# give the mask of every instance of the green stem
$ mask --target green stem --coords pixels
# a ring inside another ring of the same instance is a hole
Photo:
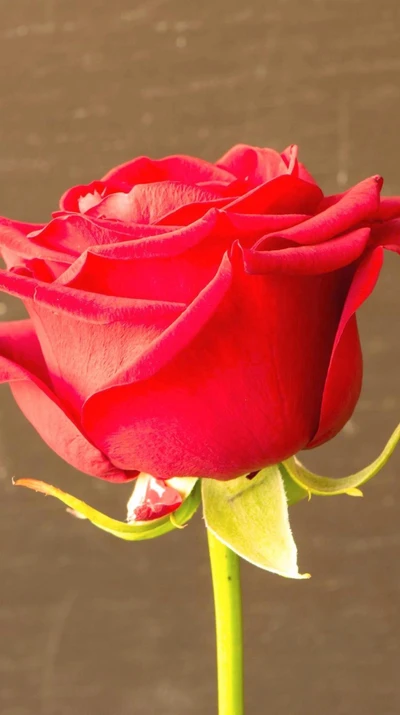
[[[243,715],[243,651],[240,570],[239,557],[219,540],[208,529],[208,538],[215,607],[217,654],[218,684],[218,715]]]

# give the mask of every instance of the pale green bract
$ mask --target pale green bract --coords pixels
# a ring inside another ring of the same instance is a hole
[[[337,479],[319,476],[310,472],[295,458],[284,461],[282,464],[262,470],[251,480],[243,477],[227,482],[217,482],[213,480],[202,480],[203,504],[206,524],[216,537],[243,558],[262,568],[287,577],[302,578],[297,567],[297,551],[290,528],[288,516],[288,507],[313,494],[321,496],[332,496],[346,494],[352,496],[361,496],[360,487],[379,472],[386,463],[400,439],[400,424],[376,460],[366,468],[348,477]]]
[[[293,578],[303,578],[308,576],[299,574],[297,563],[297,550],[290,527],[288,513],[288,503],[283,479],[278,466],[272,466],[261,471],[250,480],[246,476],[225,482],[209,479],[202,479],[202,488],[204,515],[207,528],[223,543],[247,561],[282,576]]]

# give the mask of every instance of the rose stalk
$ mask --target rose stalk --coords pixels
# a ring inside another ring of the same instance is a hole
[[[19,407],[48,445],[71,465],[88,474],[115,482],[135,481],[126,523],[114,520],[52,486],[29,479],[16,482],[54,496],[99,527],[126,540],[156,537],[186,524],[202,501],[209,540],[217,617],[220,715],[242,715],[241,632],[238,556],[275,573],[299,579],[296,547],[289,524],[288,507],[310,495],[361,495],[360,486],[380,470],[399,440],[398,427],[376,462],[344,480],[313,475],[294,457],[298,451],[318,446],[335,436],[350,418],[358,400],[362,381],[362,356],[355,313],[375,288],[386,249],[400,253],[400,197],[383,198],[381,177],[368,178],[342,194],[326,196],[298,159],[296,146],[282,152],[239,145],[214,164],[184,155],[157,160],[140,157],[110,171],[103,179],[67,190],[49,224],[30,224],[0,219],[0,249],[7,268],[0,271],[0,289],[23,300],[30,319],[0,324],[0,381],[8,382]]]
[[[215,609],[218,685],[218,711],[220,715],[242,715],[244,706],[243,697],[243,650],[242,617],[240,578],[240,565],[238,556],[208,530],[208,537],[210,560],[213,583]]]

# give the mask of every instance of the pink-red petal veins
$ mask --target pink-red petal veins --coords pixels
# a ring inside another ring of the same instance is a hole
[[[188,204],[207,203],[215,201],[225,203],[229,200],[219,198],[219,194],[204,188],[171,181],[165,181],[156,183],[139,185],[134,186],[128,194],[122,193],[116,193],[106,197],[86,212],[87,215],[96,218],[116,219],[126,223],[155,223],[167,215],[173,215],[176,210]]]
[[[359,397],[362,379],[362,357],[357,328],[355,313],[371,294],[377,282],[383,261],[383,249],[379,247],[367,253],[357,268],[346,299],[333,346],[323,394],[320,417],[318,428],[308,447],[315,447],[334,437],[342,428],[350,418]]]
[[[0,323],[0,382],[9,382],[15,399],[22,412],[50,448],[71,465],[88,474],[117,482],[122,482],[135,477],[137,472],[126,473],[114,467],[109,461],[84,435],[50,387],[48,380],[47,369],[32,325],[29,319],[12,323]]]
[[[368,243],[371,231],[369,228],[361,228],[354,231],[344,234],[325,243],[315,245],[299,246],[294,244],[290,247],[284,247],[279,250],[268,250],[271,239],[278,240],[279,236],[275,234],[259,241],[252,249],[243,251],[245,270],[249,273],[253,274],[270,272],[279,273],[318,275],[339,269],[357,260],[363,253]]]

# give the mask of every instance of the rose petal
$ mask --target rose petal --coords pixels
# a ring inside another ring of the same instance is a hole
[[[103,182],[122,181],[130,185],[141,184],[164,181],[176,181],[191,184],[207,181],[221,181],[229,184],[236,178],[229,172],[206,161],[185,155],[176,155],[157,160],[153,160],[147,157],[139,157],[114,168],[103,177]]]
[[[138,241],[129,245],[123,257],[117,252],[110,250],[107,255],[86,251],[60,279],[63,284],[75,289],[94,292],[105,295],[184,303],[190,303],[215,274],[224,253],[230,245],[231,237],[228,230],[222,231],[217,228],[224,222],[222,216],[210,212],[206,220],[201,220],[183,229],[164,236],[162,240],[150,240]]]
[[[153,227],[149,231],[149,227],[136,224],[128,226],[119,222],[101,221],[79,214],[64,214],[53,219],[43,229],[31,233],[28,237],[30,241],[34,241],[40,248],[41,255],[45,255],[49,250],[58,252],[61,260],[71,260],[82,253],[86,249],[96,245],[112,244],[148,235],[163,234],[167,229]]]
[[[250,246],[266,231],[292,225],[305,218],[301,216],[268,216],[260,223],[250,220],[241,222],[242,216],[211,210],[201,219],[187,226],[163,235],[161,241],[158,236],[90,250],[84,253],[58,281],[76,289],[116,296],[189,303],[209,283],[216,272],[225,251],[229,249],[234,240],[240,240],[242,246]]]
[[[49,285],[31,278],[0,271],[0,288],[23,299],[34,324],[56,393],[74,410],[78,411],[84,399],[109,381],[117,371],[127,364],[166,329],[182,312],[184,306],[180,304],[130,299],[116,299],[108,296],[76,290],[54,283]]]
[[[315,180],[302,163],[298,161],[298,149],[297,145],[291,145],[282,152],[281,156],[283,160],[286,164],[288,169],[288,173],[292,174],[294,177],[299,178],[310,183],[316,184]]]
[[[132,465],[159,478],[187,475],[228,479],[280,461],[309,442],[318,422],[321,396],[332,347],[349,281],[347,269],[330,273],[321,281],[320,276],[248,276],[244,272],[238,255],[233,255],[233,277],[225,258],[221,271],[210,287],[212,294],[206,289],[185,313],[125,373],[118,376],[118,386],[111,386],[88,399],[83,410],[83,421],[88,432],[117,465],[127,468]]]
[[[243,246],[250,247],[259,239],[268,233],[282,231],[291,226],[296,225],[307,219],[308,215],[298,214],[274,215],[255,215],[237,214],[233,212],[212,208],[203,216],[187,226],[165,226],[153,225],[147,226],[147,232],[142,231],[143,225],[138,226],[137,236],[130,237],[126,236],[126,240],[113,244],[98,245],[90,248],[91,252],[118,259],[123,258],[174,257],[196,245],[209,235],[213,235],[217,238],[223,236],[230,236],[230,244],[239,239]]]
[[[271,149],[265,148],[252,147],[244,144],[240,144],[235,146],[216,162],[216,166],[226,170],[235,175],[238,179],[247,181],[250,188],[266,182],[278,176],[288,173],[288,168],[286,163],[279,153]]]
[[[83,323],[107,324],[116,321],[130,321],[134,323],[142,318],[145,313],[149,312],[153,317],[155,324],[174,318],[186,307],[182,304],[155,301],[139,300],[129,298],[116,300],[109,296],[75,290],[56,282],[50,285],[32,278],[10,271],[0,270],[0,290],[25,300],[34,300],[35,304],[47,306],[56,315],[61,314],[81,319]]]
[[[308,448],[316,447],[336,435],[350,418],[357,402],[361,388],[362,376],[362,358],[355,316],[357,310],[372,292],[376,284],[383,262],[383,248],[378,248],[367,254],[359,266],[355,274],[349,290],[335,338],[325,384],[318,429],[309,444]]]
[[[31,232],[43,230],[43,225],[29,224],[13,221],[0,217],[0,252],[8,268],[26,266],[31,260],[36,258],[48,262],[54,275],[59,275],[71,262],[70,256],[61,252],[44,247],[37,243],[30,236]]]
[[[0,382],[9,382],[15,399],[22,412],[49,447],[72,466],[91,475],[117,482],[126,481],[135,477],[137,473],[125,473],[113,466],[104,454],[90,443],[51,389],[48,380],[47,369],[30,320],[7,323],[0,323]]]
[[[384,221],[392,219],[400,216],[400,195],[395,197],[381,197],[380,202],[379,214],[379,218]]]
[[[129,192],[130,186],[121,182],[114,182],[94,181],[87,185],[79,185],[69,188],[62,196],[59,203],[61,211],[73,212],[76,213],[83,212],[91,206],[96,204],[107,195],[117,192]]]
[[[363,253],[367,245],[371,232],[370,228],[361,228],[326,242],[315,245],[290,247],[279,250],[268,250],[268,244],[263,252],[263,245],[272,238],[277,239],[278,235],[270,236],[266,239],[262,239],[252,250],[243,251],[244,262],[246,271],[251,274],[257,274],[271,272],[278,272],[296,274],[320,275],[343,267],[357,260]]]
[[[219,195],[203,188],[170,181],[160,182],[135,186],[128,194],[116,193],[106,197],[88,211],[87,215],[99,218],[111,218],[127,223],[155,223],[165,216],[174,212],[179,208],[187,204],[191,206],[199,202],[221,201]]]
[[[133,493],[128,503],[128,523],[139,521],[151,521],[167,515],[175,511],[182,504],[183,499],[180,493],[166,482],[161,480],[156,479],[150,475],[144,474],[140,474],[136,481]]]
[[[373,238],[373,242],[376,246],[380,245],[389,250],[400,253],[400,217],[399,219],[395,219],[379,224],[374,225],[372,234]]]
[[[164,215],[157,221],[157,225],[177,225],[184,226],[199,220],[212,210],[225,208],[230,203],[231,199],[229,198],[217,198],[205,201],[194,202],[184,206],[182,206]]]
[[[40,255],[51,259],[54,255],[58,255],[62,261],[70,263],[85,250],[94,246],[115,245],[121,242],[131,241],[148,236],[161,236],[170,231],[173,227],[153,226],[135,223],[126,224],[116,221],[95,218],[79,214],[64,214],[50,221],[43,229],[29,235],[28,239],[38,245]],[[56,254],[48,252],[54,250]],[[65,253],[60,249],[64,249]]]
[[[381,177],[376,176],[361,182],[344,194],[336,203],[299,225],[284,231],[280,235],[285,238],[304,245],[318,244],[331,239],[339,234],[356,227],[359,223],[372,220],[377,217],[379,209],[379,198],[382,181]]]
[[[282,214],[304,213],[311,214],[317,209],[323,195],[320,189],[315,185],[286,174],[276,177],[265,183],[258,186],[242,196],[229,203],[226,209],[231,211],[250,214],[265,214],[269,213]]]

